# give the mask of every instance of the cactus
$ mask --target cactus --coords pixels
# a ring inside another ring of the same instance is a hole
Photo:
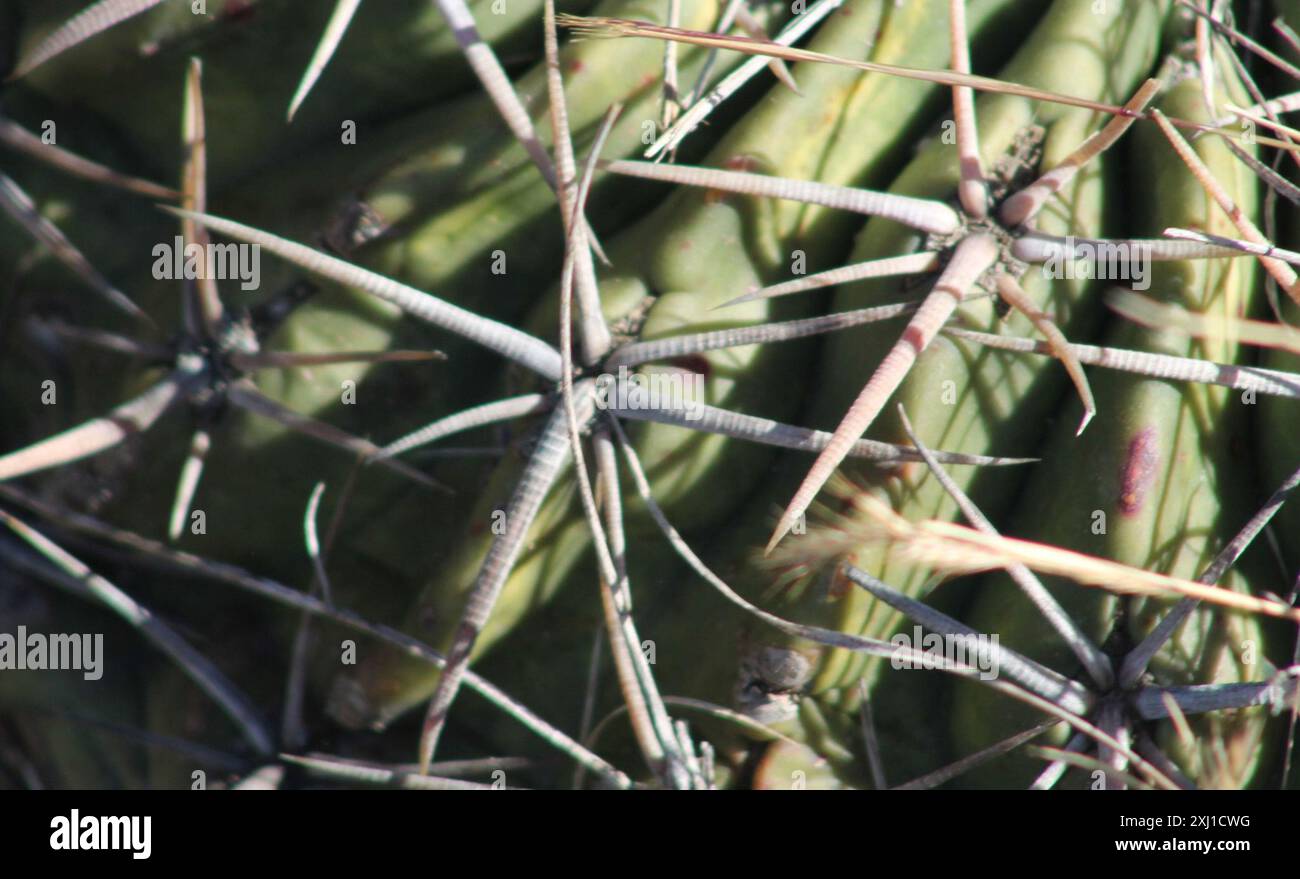
[[[1163,382],[1113,374],[1098,378],[1093,387],[1113,417],[1080,440],[1064,436],[1070,416],[1060,418],[1056,448],[1075,447],[1107,477],[1094,480],[1071,479],[1061,470],[1068,458],[1061,452],[1044,456],[1051,462],[1017,505],[1025,523],[1018,530],[1045,542],[1080,548],[1143,567],[1193,578],[1200,573],[1249,513],[1247,486],[1227,475],[1243,465],[1232,449],[1246,413],[1237,396],[1222,388],[1172,387]],[[1151,673],[1183,683],[1193,668],[1201,668],[1215,680],[1235,682],[1255,676],[1230,653],[1244,643],[1259,645],[1262,635],[1255,619],[1188,619],[1178,642],[1169,644],[1157,658]],[[1150,280],[1152,296],[1180,301],[1196,311],[1238,313],[1248,311],[1256,286],[1252,264],[1235,261],[1153,263]],[[1141,157],[1159,154],[1158,132],[1142,131],[1134,140],[1136,170],[1151,190],[1145,228],[1195,227],[1226,235],[1232,230],[1182,166],[1143,167]],[[1144,600],[1122,609],[1120,598],[1062,590],[1058,593],[1070,614],[1096,642],[1139,643],[1159,617],[1159,609]],[[989,584],[971,615],[977,628],[1000,631],[1005,642],[1050,665],[1060,667],[1068,656],[1062,648],[1023,631],[1021,620],[1034,620],[1035,612],[1006,584]],[[1255,211],[1253,179],[1220,144],[1207,142],[1202,148],[1206,162],[1244,210]],[[1162,340],[1156,332],[1119,325],[1105,340],[1116,347],[1155,349],[1186,356],[1193,346]],[[1166,113],[1194,118],[1200,111],[1200,83],[1184,76],[1158,103]],[[1251,721],[1241,750],[1250,755],[1213,783],[1236,787],[1248,782],[1257,757],[1259,725]],[[954,727],[976,730],[975,715],[1009,721],[1004,714],[959,698]],[[1197,346],[1206,358],[1232,364],[1240,356],[1235,344],[1225,341]],[[1220,583],[1230,589],[1249,590],[1242,571],[1233,570]],[[1116,633],[1112,627],[1126,618],[1128,632]],[[1187,773],[1212,783],[1209,771]]]
[[[1041,430],[1047,408],[1061,391],[1050,363],[1008,362],[995,354],[941,338],[925,351],[894,398],[913,415],[918,429],[929,441],[976,454],[1035,454],[1031,439]],[[1085,36],[1098,51],[1087,68],[1074,67],[1071,92],[1083,95],[1090,84],[1094,99],[1115,101],[1135,89],[1154,55],[1160,6],[1151,3],[1101,20],[1084,4],[1056,4],[1003,73],[1003,79],[1050,88],[1059,85],[1050,78],[1060,75],[1059,54],[1072,46],[1083,53]],[[988,166],[1013,149],[1029,124],[1042,125],[1041,168],[1053,167],[1085,137],[1097,121],[1084,109],[1066,109],[1055,116],[1033,115],[1029,101],[1007,95],[988,95],[978,105],[982,153]],[[1100,170],[1074,180],[1037,222],[1040,232],[1095,237],[1101,233],[1105,193]],[[1067,336],[1087,335],[1095,318],[1095,285],[1085,280],[1055,279],[1030,271],[1024,284],[1036,302],[1048,303]],[[951,500],[922,468],[911,474],[863,474],[902,514],[916,518],[949,518],[956,512]],[[939,138],[901,174],[895,192],[934,198],[954,189],[960,176],[953,150]],[[893,327],[870,327],[829,343],[824,369],[832,374],[867,375],[880,359],[870,352],[887,350]],[[859,591],[821,611],[822,623],[847,628],[877,637],[885,636],[898,624],[898,614]],[[856,710],[855,682],[863,675],[863,657],[828,655],[809,688],[814,694],[845,689],[846,710]],[[929,572],[872,548],[854,556],[853,563],[906,591],[923,589]],[[860,263],[917,247],[916,235],[895,225],[876,230],[868,224],[850,260]],[[836,308],[858,308],[899,300],[896,286],[883,281],[839,293]],[[999,473],[976,498],[989,515],[998,516],[1017,485],[1012,473]],[[959,318],[965,325],[994,329],[1005,323],[989,299],[965,305]],[[819,407],[836,413],[845,407],[845,385],[829,385]],[[881,439],[907,440],[896,420],[875,432]],[[1033,333],[1026,319],[1018,313],[1006,321],[1017,335]],[[965,489],[979,473],[965,469],[957,476]],[[1110,59],[1100,51],[1123,44],[1124,52]],[[780,612],[802,618],[802,611],[782,606]],[[817,597],[808,608],[817,614]]]
[[[17,74],[4,85],[1,269],[4,278],[0,392],[14,414],[0,429],[0,550],[21,569],[4,594],[71,588],[72,598],[0,606],[57,625],[131,607],[115,641],[140,669],[95,691],[115,737],[50,735],[39,722],[0,727],[55,784],[116,787],[253,786],[267,781],[452,787],[495,780],[491,761],[458,780],[446,759],[508,754],[507,785],[865,787],[882,784],[1272,786],[1288,763],[1297,674],[1289,644],[1298,615],[1258,538],[1291,488],[1287,424],[1300,387],[1293,351],[1251,369],[1265,275],[1289,301],[1300,294],[1287,252],[1270,248],[1262,188],[1295,189],[1264,162],[1286,139],[1237,77],[1235,22],[1220,4],[1073,0],[820,0],[814,3],[649,0],[465,2],[215,3],[207,16],[175,3],[23,3],[1,12],[0,56]],[[159,277],[153,248],[181,244],[255,245],[261,284]],[[1149,297],[1073,271],[1079,247],[1156,254]],[[999,635],[962,661],[906,648],[922,629],[964,646]],[[0,677],[0,719],[19,715],[41,682]],[[44,687],[45,712],[86,703],[88,687]],[[939,667],[920,688],[900,657]],[[1252,442],[1267,454],[1258,479],[1241,450]],[[630,383],[680,397],[620,397]],[[180,202],[167,215],[142,197]]]

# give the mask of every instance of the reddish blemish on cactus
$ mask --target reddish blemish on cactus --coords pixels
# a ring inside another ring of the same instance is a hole
[[[1134,515],[1142,509],[1149,489],[1154,479],[1159,458],[1156,431],[1148,427],[1137,433],[1129,444],[1124,464],[1121,473],[1118,503],[1121,513],[1128,515]]]
[[[854,584],[845,573],[845,569],[841,567],[836,569],[829,582],[827,593],[827,598],[832,601],[838,601],[844,598],[853,588]]]

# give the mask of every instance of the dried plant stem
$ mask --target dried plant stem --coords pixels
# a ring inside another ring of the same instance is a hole
[[[1107,298],[1107,304],[1125,318],[1141,325],[1164,331],[1177,332],[1197,339],[1214,340],[1230,338],[1252,345],[1300,353],[1300,330],[1292,326],[1248,319],[1194,313],[1175,305],[1159,302],[1149,297],[1123,290],[1113,290]]]
[[[1300,622],[1300,611],[1278,600],[1253,596],[1136,568],[1094,556],[1022,539],[985,535],[965,526],[934,520],[913,523],[896,514],[881,501],[867,494],[855,498],[864,515],[854,538],[861,541],[889,540],[902,556],[944,571],[969,573],[1023,564],[1038,572],[1066,578],[1085,586],[1100,588],[1113,593],[1165,597],[1193,597],[1230,609]]]
[[[764,57],[773,57],[792,62],[802,61],[831,64],[951,87],[964,86],[974,89],[1091,110],[1102,113],[1146,119],[1154,118],[1151,113],[1134,113],[1120,106],[1045,90],[988,77],[842,58],[808,50],[789,47],[772,41],[665,27],[647,22],[615,18],[562,15],[557,18],[559,24],[585,36],[660,39],[731,50]],[[1177,127],[1232,138],[1243,137],[1239,132],[1170,116],[1169,121]],[[1287,150],[1295,149],[1294,145],[1279,140],[1256,137],[1256,143]]]

